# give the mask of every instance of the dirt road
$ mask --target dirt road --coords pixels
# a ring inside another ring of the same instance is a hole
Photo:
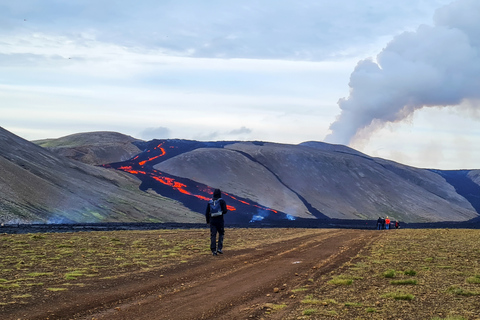
[[[127,278],[100,280],[96,285],[69,291],[52,299],[47,297],[43,300],[27,306],[20,312],[7,319],[149,319],[259,319],[265,316],[265,309],[268,305],[286,304],[287,307],[268,316],[269,319],[282,319],[299,300],[292,289],[318,282],[322,276],[338,268],[355,257],[359,251],[376,238],[380,233],[372,231],[331,229],[317,234],[312,234],[281,242],[261,246],[254,249],[231,251],[226,248],[225,253],[216,257],[212,256],[203,256],[197,259],[155,272],[133,274]]]

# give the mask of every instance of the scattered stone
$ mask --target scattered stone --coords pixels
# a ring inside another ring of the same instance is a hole
[[[280,291],[281,290],[277,287],[276,287],[273,289],[274,293],[279,293]]]

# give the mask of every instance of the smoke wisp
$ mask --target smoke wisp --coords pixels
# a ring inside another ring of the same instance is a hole
[[[480,105],[480,0],[459,0],[437,10],[434,16],[434,26],[421,25],[415,32],[405,32],[395,37],[377,56],[375,60],[370,58],[359,62],[351,75],[349,84],[350,92],[348,97],[340,99],[338,103],[341,113],[330,127],[331,132],[324,140],[328,142],[348,145],[356,138],[382,128],[386,123],[401,121],[412,115],[414,111],[424,107],[441,106],[460,106],[464,109],[466,105],[477,113]]]

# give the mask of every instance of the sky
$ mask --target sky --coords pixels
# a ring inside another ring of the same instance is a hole
[[[171,138],[202,140],[256,140],[295,144],[307,141],[321,141],[347,145],[367,154],[422,168],[453,169],[480,169],[480,2],[476,0],[408,0],[391,2],[382,0],[302,0],[212,0],[206,1],[176,0],[112,1],[70,0],[16,1],[0,0],[0,126],[27,140],[56,138],[79,132],[114,131],[145,140]]]

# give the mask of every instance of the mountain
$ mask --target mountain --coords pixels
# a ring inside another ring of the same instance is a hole
[[[129,159],[142,151],[141,147],[144,145],[144,141],[122,134],[114,132],[89,132],[87,133],[79,133],[66,136],[61,138],[32,141],[36,144],[49,150],[59,155],[80,161],[88,164],[97,165],[128,160]]]
[[[204,222],[203,216],[188,209],[177,201],[163,197],[153,192],[146,192],[139,190],[140,181],[135,177],[123,172],[90,165],[61,156],[13,134],[0,127],[0,222],[94,222],[125,221],[160,222]],[[114,153],[121,158],[128,147],[120,146],[121,151]],[[93,135],[88,133],[86,141],[91,140]],[[95,146],[94,150],[100,150],[102,146]]]
[[[175,139],[143,141],[117,133],[103,132],[77,134],[55,140],[36,142],[48,148],[41,148],[2,130],[0,136],[13,140],[0,143],[3,156],[0,163],[2,190],[10,186],[10,192],[3,196],[2,204],[7,203],[17,211],[8,211],[11,217],[32,217],[63,216],[75,221],[87,221],[96,217],[105,221],[149,221],[203,222],[202,212],[215,187],[221,189],[230,211],[226,216],[227,223],[248,223],[262,220],[266,223],[279,220],[324,221],[331,219],[377,219],[380,215],[405,222],[466,221],[479,218],[480,206],[480,170],[462,170],[450,171],[419,169],[383,159],[371,157],[349,147],[312,141],[296,145],[261,142],[220,141],[208,142]],[[88,165],[75,160],[98,164],[104,167]]]
[[[375,219],[381,216],[387,216],[407,222],[461,221],[477,218],[478,214],[469,201],[456,192],[455,188],[437,173],[427,170],[409,167],[390,161],[370,157],[344,146],[337,147],[321,143],[308,143],[297,145],[240,142],[228,144],[222,148],[199,148],[158,163],[154,168],[178,177],[188,178],[204,184],[218,186],[223,190],[297,217],[352,219]]]

